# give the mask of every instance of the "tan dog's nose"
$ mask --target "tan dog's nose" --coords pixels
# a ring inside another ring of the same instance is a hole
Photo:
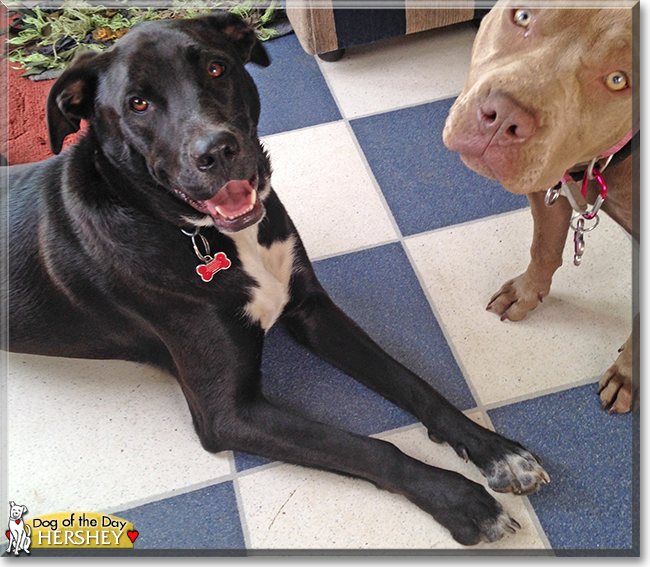
[[[502,146],[524,142],[533,136],[537,127],[535,116],[506,95],[499,93],[491,93],[480,106],[478,114],[479,128],[485,137],[490,139],[489,144],[496,144]]]

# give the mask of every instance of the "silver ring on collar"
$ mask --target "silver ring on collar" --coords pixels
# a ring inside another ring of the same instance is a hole
[[[196,226],[194,232],[189,232],[181,228],[181,230],[185,235],[190,237],[192,241],[193,248],[196,255],[200,260],[206,264],[212,262],[214,258],[210,254],[210,248],[209,244],[207,240],[200,232],[200,228]],[[201,253],[197,241],[197,237],[201,239],[201,243],[202,243],[205,254]]]

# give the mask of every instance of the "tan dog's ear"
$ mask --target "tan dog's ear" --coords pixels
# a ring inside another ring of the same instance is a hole
[[[270,65],[271,61],[264,47],[257,37],[254,29],[238,16],[226,11],[216,11],[206,19],[214,26],[234,41],[237,50],[241,56],[244,64],[251,62],[261,66],[266,67]]]
[[[77,57],[53,85],[48,96],[46,112],[50,146],[55,155],[60,153],[65,138],[70,134],[77,132],[80,128],[81,119],[91,120],[94,110],[94,101],[97,84],[97,73],[92,63],[98,54],[93,52],[86,52]]]

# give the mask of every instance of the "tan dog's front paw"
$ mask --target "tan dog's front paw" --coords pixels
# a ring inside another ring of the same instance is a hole
[[[550,289],[550,283],[546,286],[531,281],[529,277],[525,273],[505,283],[497,293],[493,295],[486,309],[492,311],[501,317],[502,322],[507,319],[514,321],[519,321],[524,319],[529,311],[534,310],[548,293]]]
[[[622,348],[619,356],[615,362],[607,371],[600,380],[597,392],[601,397],[603,410],[609,408],[609,413],[626,413],[630,411],[634,403],[636,409],[638,409],[639,401],[637,388],[634,387],[632,377],[632,346],[630,338]]]

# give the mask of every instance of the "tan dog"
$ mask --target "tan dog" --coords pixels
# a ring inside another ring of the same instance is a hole
[[[498,181],[510,192],[528,195],[534,220],[534,230],[530,264],[524,273],[506,283],[491,299],[488,308],[505,320],[520,321],[548,295],[553,275],[562,263],[562,255],[572,215],[577,214],[572,226],[577,229],[582,213],[588,218],[594,213],[593,204],[602,193],[598,178],[589,182],[585,200],[581,193],[582,185],[565,176],[567,171],[578,171],[580,178],[590,162],[596,158],[595,172],[601,171],[608,190],[601,208],[639,241],[638,216],[633,226],[632,159],[638,159],[638,151],[632,156],[630,139],[638,124],[638,112],[633,113],[633,74],[632,3],[625,9],[553,9],[550,2],[547,7],[524,9],[521,2],[500,1],[482,22],[475,41],[469,75],[463,91],[451,109],[443,135],[445,146],[460,154],[464,163],[476,172]],[[601,379],[599,389],[604,409],[609,406],[611,412],[626,412],[631,409],[634,391],[632,365],[633,353],[638,356],[638,320],[636,316],[633,334],[622,348],[617,360]],[[563,192],[568,198],[561,197],[551,207],[545,204],[546,192],[564,178]],[[621,148],[606,169],[604,157]],[[580,262],[579,237],[576,243],[576,264]]]

